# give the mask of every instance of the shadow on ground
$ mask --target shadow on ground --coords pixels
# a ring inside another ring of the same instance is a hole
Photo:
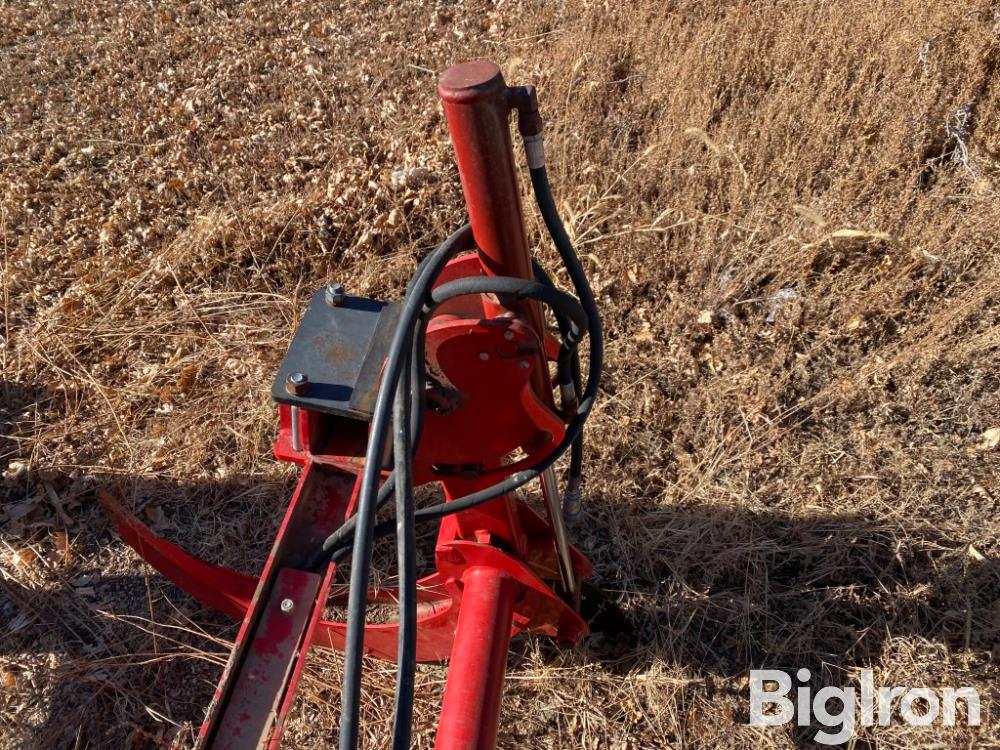
[[[583,645],[587,658],[622,676],[657,663],[676,665],[703,677],[707,699],[720,692],[738,695],[744,712],[734,718],[740,723],[748,723],[749,699],[745,678],[751,669],[811,670],[813,687],[857,685],[858,670],[878,665],[900,640],[907,638],[922,669],[917,684],[950,685],[956,675],[936,671],[944,651],[968,656],[964,661],[981,684],[997,678],[1000,635],[1000,560],[915,518],[910,525],[892,525],[857,514],[764,512],[702,504],[649,508],[627,507],[593,498],[575,536],[595,562],[597,581],[620,610],[610,617],[611,628]],[[815,748],[816,726],[796,729],[795,741],[800,748]],[[996,696],[983,696],[984,709]],[[866,748],[868,740],[859,739],[855,747]]]
[[[590,517],[630,514],[659,543],[638,553],[612,545],[613,531],[591,524],[588,534],[599,576],[595,580],[621,608],[626,625],[605,616],[605,630],[582,647],[587,656],[612,672],[624,674],[660,661],[687,667],[722,686],[753,668],[809,668],[823,684],[846,684],[844,671],[877,663],[888,637],[912,636],[987,655],[998,635],[991,608],[1000,597],[1000,563],[980,558],[923,528],[911,532],[855,516],[781,516],[710,508],[660,509],[648,514],[591,504]],[[114,713],[101,705],[116,700],[115,680],[121,676],[131,699],[196,725],[219,670],[212,662],[177,657],[172,664],[144,666],[141,661],[157,659],[150,635],[138,628],[146,618],[163,623],[194,621],[207,630],[176,632],[177,643],[160,644],[161,654],[201,651],[224,655],[225,648],[208,636],[232,638],[233,624],[205,610],[156,576],[77,573],[60,588],[41,592],[5,579],[0,590],[0,627],[8,632],[0,645],[0,654],[17,655],[42,644],[60,660],[81,665],[64,673],[69,684],[80,680],[98,689],[81,693],[78,685],[56,685],[50,697],[51,715],[33,731],[28,747],[63,747],[77,733],[95,742],[109,731],[108,720]],[[138,495],[201,497],[206,488],[144,485]],[[158,746],[147,717],[138,716],[126,736],[133,743],[149,734],[150,747]],[[137,618],[130,627],[119,622],[94,624],[97,609]],[[119,545],[107,528],[95,532],[94,544]],[[104,663],[103,686],[93,684],[91,662]],[[163,700],[181,685],[185,706]],[[86,716],[85,726],[67,727],[66,718]],[[137,692],[142,669],[152,675],[150,682]],[[246,488],[234,486],[222,490],[238,496]],[[618,590],[618,581],[627,582],[628,591]],[[81,694],[89,709],[81,713]]]
[[[847,669],[876,661],[888,637],[911,634],[959,650],[989,650],[1000,636],[994,609],[1000,597],[1000,560],[988,558],[975,548],[915,520],[912,526],[890,525],[856,514],[788,514],[781,512],[759,512],[709,505],[666,506],[644,511],[591,499],[586,522],[576,530],[584,550],[596,561],[596,578],[611,597],[616,597],[630,626],[622,641],[635,653],[631,660],[623,654],[618,666],[626,670],[651,657],[724,674],[737,674],[752,668],[788,665],[820,668],[824,663]],[[617,637],[609,632],[607,647],[612,649]],[[624,541],[630,535],[636,546],[628,550]]]
[[[755,668],[810,668],[817,683],[843,685],[848,671],[878,663],[889,639],[907,635],[970,654],[972,668],[996,673],[991,654],[1000,635],[995,603],[1000,600],[1000,563],[916,520],[908,528],[850,514],[792,514],[703,505],[621,505],[592,497],[574,532],[582,550],[595,561],[595,582],[622,612],[604,611],[603,630],[580,647],[584,658],[617,675],[640,671],[655,662],[682,666],[704,678],[707,690],[731,691],[734,679]],[[7,673],[32,699],[21,715],[11,717],[24,748],[117,747],[165,747],[197,728],[236,625],[205,609],[143,566],[119,541],[96,505],[98,491],[119,492],[133,509],[148,509],[166,537],[202,540],[194,552],[252,573],[264,558],[292,485],[239,482],[199,484],[156,480],[107,481],[25,473],[4,481],[4,509],[38,496],[38,507],[0,526],[0,541],[7,552],[28,547],[37,551],[38,564],[0,568],[0,653]],[[60,563],[51,539],[66,518],[47,502],[47,484],[73,515],[70,531],[74,560]],[[37,393],[25,388],[7,399],[3,421],[6,430]],[[519,660],[527,640],[513,645],[512,662]],[[6,457],[16,451],[16,440],[2,446]],[[799,746],[813,747],[805,729]]]

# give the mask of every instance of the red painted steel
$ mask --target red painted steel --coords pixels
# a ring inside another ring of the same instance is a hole
[[[468,567],[462,578],[463,589],[459,619],[454,643],[435,746],[436,750],[481,750],[495,747],[506,662],[510,639],[514,600],[519,590],[518,583],[501,570],[491,566]]]
[[[217,720],[218,728],[213,750],[253,750],[268,742],[272,735],[278,704],[282,700],[290,675],[298,660],[299,649],[309,624],[321,582],[320,575],[283,567],[277,572],[272,590],[263,604],[263,610],[242,664],[232,675],[232,695]]]
[[[519,584],[519,594],[514,610],[514,632],[521,630],[547,635],[564,642],[575,642],[589,631],[585,621],[571,608],[541,579],[521,561],[490,544],[463,540],[456,540],[437,547],[436,562],[440,573],[449,581],[460,581],[469,568],[489,568],[503,573]]]
[[[259,579],[204,562],[157,535],[113,499],[104,495],[101,500],[123,538],[157,570],[183,590],[204,604],[241,620],[245,617]],[[443,519],[439,539],[441,545],[465,538],[476,538],[477,529],[512,543],[521,559],[507,555],[507,562],[544,581],[558,578],[558,570],[552,543],[552,532],[548,522],[523,503],[512,498],[504,498],[501,505],[487,511],[479,509]],[[461,575],[451,568],[451,576],[446,578],[438,570],[418,582],[418,662],[432,662],[447,659],[451,651],[459,611],[450,580]],[[566,626],[558,625],[571,609],[549,589],[550,602],[534,600],[518,604],[514,633],[524,631],[556,636],[560,641],[571,641],[582,634],[570,617]],[[398,635],[396,622],[366,626],[365,650],[370,656],[395,661]],[[319,619],[308,640],[313,647],[342,649],[345,639],[346,623]],[[369,592],[369,601],[390,604],[398,600],[397,590],[391,586]],[[580,579],[590,576],[590,565],[586,558],[574,549],[575,570]],[[455,497],[471,491],[469,483],[451,479],[445,497]],[[549,608],[559,606],[563,613],[539,619],[537,608]],[[344,600],[346,587],[331,590],[330,600]]]
[[[438,87],[454,148],[470,222],[484,272],[493,275],[512,276],[528,279],[533,278],[531,255],[525,232],[519,185],[513,159],[510,125],[511,105],[509,89],[498,66],[486,60],[476,60],[453,66],[441,75]],[[543,337],[546,329],[540,305],[532,301],[527,301],[518,308],[539,337]],[[546,405],[552,406],[551,388],[546,374],[540,366],[532,378],[536,392]]]
[[[102,498],[124,539],[157,569],[197,599],[244,621],[237,642],[201,732],[205,749],[219,732],[247,727],[248,741],[232,745],[276,749],[310,645],[343,648],[346,624],[321,620],[325,603],[340,598],[343,590],[332,586],[333,566],[322,575],[302,572],[309,553],[353,511],[368,437],[366,423],[303,409],[298,415],[300,450],[293,447],[289,406],[282,404],[275,456],[304,466],[301,477],[260,579],[203,562],[153,533],[111,497]],[[573,643],[588,632],[586,623],[549,585],[559,577],[551,525],[514,496],[508,495],[441,521],[435,556],[437,570],[419,581],[417,659],[423,661],[451,659],[436,746],[440,750],[489,749],[495,745],[509,639],[517,632],[535,632]],[[426,410],[423,436],[414,460],[414,484],[441,483],[448,500],[479,490],[546,455],[565,433],[564,417],[554,410],[548,363],[556,354],[539,306],[531,301],[511,311],[485,296],[460,298],[443,305],[428,326],[426,354],[434,407]],[[440,88],[478,251],[451,261],[439,282],[485,274],[532,277],[510,134],[511,95],[497,66],[483,60],[452,67],[441,77]],[[366,625],[365,652],[395,661],[398,635],[396,622]],[[290,624],[274,612],[282,599],[310,600],[308,618],[300,611],[293,628],[279,637],[273,627]],[[268,715],[234,722],[220,718],[232,707],[256,706]],[[577,550],[570,550],[578,579],[588,577],[591,566]],[[393,588],[368,593],[371,601],[396,602]],[[274,591],[297,581],[280,596]]]
[[[303,570],[312,548],[343,523],[359,489],[357,477],[309,462],[301,475],[242,623],[233,649],[199,733],[197,748],[255,750],[268,741],[283,699],[294,690],[297,673],[292,662],[303,653],[299,648],[315,607],[321,608],[329,590],[320,586],[321,575]],[[276,610],[283,598],[304,598],[309,601],[293,606],[294,618],[282,618]],[[283,588],[289,593],[276,600],[275,593]],[[329,586],[329,575],[322,578]]]
[[[486,271],[491,274],[532,278],[531,258],[525,233],[519,186],[512,158],[508,88],[498,67],[492,62],[478,60],[454,66],[441,75],[438,87],[455,150],[460,175],[474,237]]]
[[[497,65],[481,60],[454,66],[441,75],[438,90],[446,114],[471,225],[485,273],[532,279],[531,253],[528,247],[510,137],[511,94]],[[505,664],[511,633],[512,603],[519,591],[529,590],[502,570],[498,559],[466,571],[456,639],[449,671],[436,746],[441,750],[489,749],[495,746]],[[442,525],[441,536],[451,529],[478,542],[491,541],[490,526],[503,540],[516,545],[524,540],[513,499],[506,496]],[[537,348],[532,357],[524,356],[531,369],[532,389],[543,411],[550,411],[554,399],[543,344],[546,328],[540,305],[527,301],[513,311],[523,315],[536,336]],[[466,562],[461,550],[438,548],[438,567],[448,558],[460,565]],[[501,404],[509,407],[513,400],[509,391],[497,391],[504,394]],[[494,466],[502,469],[504,454],[494,454]],[[488,525],[471,524],[472,519],[490,519]],[[503,314],[503,308],[497,305],[494,313]]]
[[[199,601],[230,616],[242,619],[257,587],[257,578],[204,562],[155,534],[108,493],[100,493],[99,499],[105,511],[116,526],[122,539],[132,547],[149,564]]]
[[[313,604],[307,629],[287,682],[285,693],[277,710],[267,746],[268,750],[278,750],[288,716],[295,701],[297,687],[304,671],[309,647],[314,641],[315,635],[322,620],[323,608],[321,599],[317,597]],[[325,592],[329,591],[335,570],[335,566],[330,565],[327,569],[319,590]]]

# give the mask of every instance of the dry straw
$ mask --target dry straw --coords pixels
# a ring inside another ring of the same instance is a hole
[[[841,686],[871,666],[880,685],[973,685],[995,707],[1000,624],[1000,455],[991,436],[1000,425],[1000,235],[997,17],[989,2],[768,2],[508,3],[470,8],[442,3],[119,3],[60,0],[0,6],[0,363],[0,471],[0,745],[7,748],[189,748],[235,629],[152,574],[109,530],[95,501],[100,490],[125,502],[163,534],[211,560],[257,571],[296,473],[270,458],[274,421],[268,385],[309,293],[334,277],[359,294],[398,297],[417,260],[463,219],[461,196],[430,72],[475,54],[491,57],[539,87],[557,191],[600,297],[608,333],[608,370],[594,423],[585,520],[573,533],[635,629],[564,652],[547,641],[519,637],[512,646],[501,736],[503,748],[809,748],[811,729],[747,727],[748,668],[807,666],[819,681]],[[286,747],[330,746],[338,703],[339,655],[317,654],[306,676]],[[895,726],[862,732],[855,748],[996,748],[996,723],[985,729]],[[367,747],[386,745],[393,670],[382,663],[369,672],[364,710]],[[416,747],[430,748],[445,669],[434,665],[419,672]],[[529,208],[530,236],[543,236]]]

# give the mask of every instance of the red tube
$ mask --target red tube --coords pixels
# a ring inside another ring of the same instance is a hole
[[[525,232],[519,185],[514,164],[509,122],[511,109],[510,91],[498,66],[484,59],[454,65],[442,74],[438,87],[455,151],[458,168],[471,226],[481,262],[487,274],[533,279],[531,256]],[[544,359],[538,354],[538,365],[532,373],[534,388],[545,404],[552,406],[551,385]],[[518,309],[541,338],[546,330],[541,309],[537,303],[527,300]]]
[[[495,747],[506,662],[510,642],[514,599],[518,589],[516,581],[498,569],[490,567],[474,567],[467,570],[463,578],[464,587],[435,748],[439,750],[488,750]]]
[[[438,88],[454,145],[461,180],[474,236],[484,265],[490,274],[532,278],[531,260],[524,229],[519,187],[513,161],[509,124],[508,88],[498,67],[492,62],[478,60],[454,66],[442,74]]]

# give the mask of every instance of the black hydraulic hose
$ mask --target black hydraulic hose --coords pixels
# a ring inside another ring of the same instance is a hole
[[[430,299],[429,305],[424,308],[421,320],[413,334],[414,339],[423,342],[427,321],[438,305],[453,298],[473,294],[491,293],[511,296],[517,299],[535,299],[551,306],[567,324],[567,339],[572,345],[571,353],[575,353],[581,330],[588,327],[588,319],[579,303],[574,298],[550,285],[512,277],[467,277],[443,284],[428,295]],[[360,512],[353,516],[327,538],[308,564],[311,569],[318,569],[329,560],[333,551],[351,542]],[[395,477],[394,473],[389,476],[380,489],[377,504],[380,508],[392,493]],[[567,349],[567,341],[562,346]]]
[[[395,491],[399,612],[399,623],[397,657],[397,679],[392,737],[392,750],[409,750],[412,731],[413,699],[415,676],[417,628],[416,609],[417,582],[413,484],[411,457],[411,436],[410,414],[412,407],[412,392],[401,382],[396,388],[393,412],[393,438],[395,461]]]
[[[582,480],[582,473],[585,432],[581,431],[579,436],[571,448],[570,466],[568,472],[568,491],[573,492],[577,491]],[[582,381],[580,359],[578,350],[573,351],[571,363],[571,375],[574,392],[573,406],[574,410],[582,388]],[[552,279],[538,262],[533,260],[533,270],[536,280],[550,286],[554,286]],[[553,310],[557,325],[564,340],[568,329],[568,322],[558,310]]]
[[[552,286],[536,281],[529,281],[521,278],[500,276],[480,276],[478,277],[463,277],[441,285],[432,290],[431,299],[435,307],[455,297],[476,294],[487,294],[508,295],[518,302],[527,299],[540,301],[557,310],[568,319],[570,324],[566,337],[566,344],[570,347],[575,347],[579,342],[582,331],[588,328],[588,319],[583,307],[576,299]],[[424,316],[432,313],[434,309],[427,309]]]
[[[420,325],[414,333],[410,368],[411,388],[411,454],[415,452],[422,434],[423,422],[424,391],[426,382],[426,370],[424,352],[425,326]],[[307,564],[308,570],[318,570],[331,561],[342,559],[332,557],[333,550],[341,548],[345,542],[351,543],[358,518],[357,513],[349,518],[334,532],[326,538],[321,546],[310,558]],[[422,260],[407,285],[404,299],[408,299],[414,289],[418,288],[425,297],[444,264],[436,263],[437,271],[431,278],[425,278],[425,274],[436,254],[432,253]],[[393,494],[395,483],[394,470],[387,477],[380,487],[375,510],[382,508]],[[450,251],[448,258],[465,249],[471,249],[463,245]],[[469,228],[467,224],[442,244],[441,248],[448,244],[459,232]],[[463,242],[471,242],[471,230]]]
[[[415,452],[423,427],[423,413],[426,376],[424,349],[425,326],[418,323],[412,337],[411,349],[405,369],[409,370],[409,391],[403,382],[397,385],[393,409],[393,444],[394,470],[382,487],[386,487],[392,479],[396,510],[396,519],[399,616],[397,655],[397,683],[395,692],[392,737],[392,750],[409,750],[411,741],[415,680],[417,627],[417,582],[413,484],[411,457]],[[426,269],[432,265],[429,256],[418,267],[417,272],[407,286],[407,298],[416,289],[418,294],[424,294],[434,280],[426,277]],[[378,506],[386,500],[380,492]]]
[[[604,358],[604,333],[601,326],[601,315],[585,271],[567,234],[555,202],[545,164],[527,170],[531,177],[531,185],[539,211],[566,269],[575,292],[590,322],[590,370],[593,375],[595,362],[601,368]],[[577,493],[583,471],[583,434],[581,431],[579,442],[573,446],[573,452],[570,460],[568,492]],[[593,397],[585,406],[582,402],[580,408],[588,412],[593,408]]]
[[[580,379],[579,353],[575,350],[571,353],[571,360],[565,373],[560,372],[559,384],[563,401],[562,406],[568,410],[575,410],[577,396],[582,386]],[[551,287],[556,287],[551,278],[535,259],[532,260],[533,275],[538,282]],[[552,309],[561,337],[565,341],[569,328],[569,323],[565,316],[557,309]],[[571,386],[572,399],[567,399],[567,386]]]
[[[437,521],[449,515],[471,509],[518,489],[529,482],[536,479],[562,456],[578,435],[579,424],[574,424],[575,420],[567,427],[567,438],[562,441],[552,453],[533,467],[513,474],[501,482],[492,486],[466,496],[432,506],[415,510],[414,519],[416,524]],[[326,558],[333,562],[340,562],[353,552],[351,535],[331,546]],[[396,519],[391,519],[376,525],[373,534],[374,539],[391,535],[396,529]]]
[[[588,317],[590,345],[588,387],[589,392],[581,396],[580,409],[588,413],[592,409],[599,382],[600,372],[603,365],[603,332],[599,311],[585,271],[575,251],[559,216],[548,179],[546,168],[543,165],[529,169],[535,199],[544,222],[567,271],[581,305]]]
[[[544,163],[528,168],[536,203],[548,231],[568,273],[578,298],[588,316],[591,326],[589,333],[590,349],[590,372],[593,377],[596,362],[598,378],[603,361],[603,333],[599,310],[584,269],[575,251],[558,214],[545,167]],[[579,442],[574,444],[570,462],[568,492],[577,493],[582,475],[583,447],[583,434],[581,430]],[[588,414],[593,405],[593,398],[596,394],[596,387],[594,393],[581,398],[580,409]]]
[[[498,484],[467,496],[415,512],[415,522],[422,522],[436,520],[452,512],[456,513],[476,506],[511,491],[536,478],[565,452],[566,447],[573,444],[573,452],[571,456],[570,477],[579,479],[582,462],[582,428],[595,400],[603,367],[603,333],[599,311],[585,272],[565,231],[555,205],[545,166],[529,169],[536,201],[544,222],[566,268],[583,309],[586,314],[590,346],[587,382],[583,392],[577,394],[580,399],[577,413],[569,424],[563,440],[552,453],[537,466],[510,476]],[[349,547],[350,531],[346,531],[336,543],[324,544],[325,551],[333,559],[342,559]],[[392,525],[380,527],[384,534],[392,533]],[[536,266],[536,274],[542,269]]]
[[[406,298],[389,351],[373,415],[358,501],[357,518],[353,540],[353,557],[349,593],[340,730],[339,750],[356,750],[359,731],[361,674],[368,582],[370,574],[374,526],[383,447],[387,436],[391,404],[412,344],[411,336],[431,285],[445,265],[457,252],[472,246],[471,229],[467,224],[448,238],[430,257]],[[409,458],[405,455],[396,457],[399,463]]]
[[[410,368],[411,374],[411,454],[415,453],[422,434],[426,377],[425,359],[423,353],[424,348],[425,328],[420,327],[413,337],[413,343]],[[342,558],[332,558],[331,550],[340,549],[343,542],[352,539],[357,520],[357,514],[349,518],[325,540],[322,546],[314,552],[307,562],[307,570],[319,570],[331,561],[336,562]],[[395,471],[389,473],[379,489],[376,506],[380,510],[393,495],[395,485]],[[433,255],[429,255],[421,261],[406,287],[406,295],[419,283],[424,286],[420,279]]]
[[[553,237],[585,311],[591,348],[591,364],[589,368],[588,385],[596,372],[598,380],[602,368],[603,349],[599,314],[585,272],[579,262],[568,238],[563,229],[561,233],[565,242],[561,246],[554,233]],[[356,513],[327,538],[310,560],[309,569],[319,569],[329,561],[341,561],[347,554],[341,550],[350,549],[358,517]],[[422,347],[426,327],[421,324],[413,338],[414,359],[411,363],[412,372],[418,369],[421,375],[419,397],[414,385],[414,416],[422,411],[423,381],[425,377],[424,356],[416,356],[418,339]],[[407,286],[407,298],[416,286],[427,290],[436,278],[424,279],[424,275],[435,254],[433,253],[422,260]],[[582,470],[583,448],[583,433],[582,428],[572,447],[569,476],[579,479]],[[539,188],[548,193],[548,204],[554,214],[555,225],[562,229],[562,225],[554,206],[543,166],[536,182],[536,170],[532,170],[532,181],[537,197]],[[380,489],[376,507],[382,507],[391,495],[394,487],[394,475],[390,474]],[[564,341],[569,332],[569,322],[559,307],[552,307]],[[533,263],[533,271],[539,283],[555,289],[551,279],[539,264]],[[577,398],[581,397],[578,353],[574,352],[574,381]],[[542,205],[542,199],[538,198],[539,206],[545,219],[546,209]],[[419,437],[419,429],[415,429],[414,450]],[[587,297],[591,304],[591,310],[587,314]],[[596,380],[590,390],[596,394]],[[418,510],[417,520],[431,520],[422,518]],[[492,495],[479,503],[499,495]],[[575,263],[567,263],[567,257]],[[545,220],[548,227],[551,219]],[[417,421],[411,418],[411,424]]]
[[[591,405],[598,386],[593,377],[599,377],[601,363],[591,361],[588,371],[588,381],[582,393],[585,399],[577,413],[569,423],[564,437],[552,452],[533,467],[513,474],[495,485],[457,499],[414,511],[415,523],[435,521],[448,515],[470,509],[515,490],[538,477],[558,460],[579,438],[589,411],[582,408],[584,402]],[[485,293],[508,294],[521,298],[533,298],[551,305],[569,318],[571,328],[586,327],[593,331],[593,323],[585,314],[582,307],[574,298],[550,286],[513,277],[466,277],[439,286],[431,292],[432,304],[425,309],[424,322],[438,305],[459,296]],[[340,560],[350,551],[351,540],[349,534],[345,534],[327,547],[331,559]],[[381,537],[391,534],[395,529],[395,521],[388,521],[376,527],[375,536]],[[596,349],[592,342],[591,351]],[[602,350],[596,346],[599,355]]]
[[[472,246],[472,233],[467,225],[454,234],[422,263],[410,285],[388,355],[374,411],[356,515],[325,541],[317,559],[340,560],[350,552],[354,559],[350,581],[339,750],[355,750],[359,733],[361,662],[373,538],[397,532],[402,597],[412,594],[400,607],[400,656],[393,744],[394,750],[408,747],[412,714],[413,669],[408,663],[415,654],[415,564],[414,525],[467,510],[515,490],[542,475],[572,446],[571,475],[578,470],[582,455],[582,432],[597,395],[603,362],[602,328],[596,302],[586,277],[556,210],[544,166],[529,169],[539,210],[570,277],[580,302],[548,284],[503,277],[470,277],[432,287],[447,262],[459,251]],[[429,316],[438,305],[454,297],[477,293],[511,294],[518,299],[539,299],[557,310],[557,320],[562,317],[563,346],[560,353],[560,370],[569,367],[569,379],[580,382],[579,361],[575,356],[582,329],[587,328],[590,350],[586,383],[562,440],[548,455],[531,468],[517,472],[497,484],[458,499],[414,511],[410,464],[413,437],[420,435],[423,393],[423,333]],[[391,407],[394,424],[394,472],[379,489],[382,451],[387,435]],[[397,505],[397,519],[375,526],[375,514],[380,503],[395,493]]]
[[[413,337],[410,370],[410,377],[412,400],[411,423],[412,427],[411,454],[415,454],[418,445],[422,434],[424,413],[426,377],[425,345],[426,327],[420,324],[415,331]],[[425,279],[423,277],[434,256],[433,252],[423,259],[418,265],[417,271],[408,283],[406,289],[406,296],[419,284],[425,295],[437,278],[437,272],[433,278]]]

